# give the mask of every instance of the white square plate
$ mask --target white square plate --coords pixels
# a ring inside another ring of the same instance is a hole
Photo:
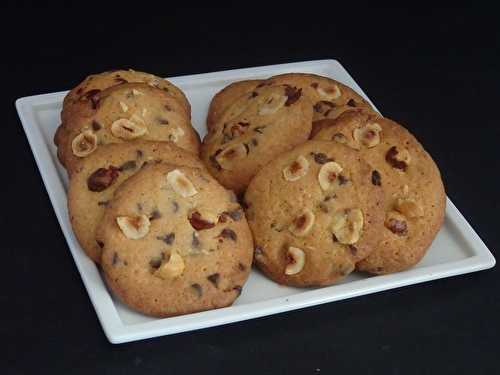
[[[253,269],[241,296],[232,306],[216,310],[162,319],[151,318],[131,310],[110,294],[95,264],[88,258],[80,247],[72,231],[66,206],[67,176],[57,159],[52,137],[58,125],[62,102],[66,92],[59,92],[21,98],[16,101],[17,110],[56,214],[74,259],[107,338],[114,344],[225,324],[306,307],[436,279],[487,269],[494,266],[495,259],[482,241],[449,199],[447,201],[445,223],[424,259],[415,267],[407,271],[395,274],[369,277],[353,273],[337,285],[313,289],[301,289],[277,285]],[[193,109],[192,117],[194,126],[203,138],[205,132],[205,119],[209,103],[214,94],[232,81],[246,79],[264,78],[277,74],[289,72],[307,72],[331,77],[351,87],[369,100],[345,69],[335,59],[314,61],[268,66],[170,78],[172,82],[184,90],[190,101]]]

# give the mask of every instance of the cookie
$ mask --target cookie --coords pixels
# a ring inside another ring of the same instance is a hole
[[[212,175],[225,187],[239,193],[243,192],[253,176],[266,164],[280,154],[307,140],[311,132],[312,109],[310,101],[303,95],[301,90],[287,85],[276,85],[257,88],[242,96],[226,109],[204,138],[201,150],[201,157]]]
[[[332,79],[314,74],[298,73],[288,73],[286,74],[276,75],[261,83],[261,85],[276,85],[287,84],[302,89],[303,94],[309,98],[313,106],[313,121],[317,121],[326,118],[335,118],[345,111],[355,108],[364,108],[368,110],[373,110],[370,104],[352,89],[346,85]]]
[[[194,153],[198,153],[199,143],[198,135],[192,127],[190,121],[189,114],[179,102],[163,90],[143,83],[125,83],[104,90],[94,95],[90,100],[81,102],[73,105],[72,114],[62,125],[63,129],[56,133],[55,141],[58,147],[58,157],[71,175],[79,160],[86,158],[103,144],[128,142],[134,140],[170,141],[182,148]]]
[[[331,141],[343,143],[356,150],[358,154],[369,162],[376,171],[371,178],[373,182],[382,186],[385,194],[384,213],[384,225],[381,231],[381,237],[372,254],[357,264],[357,269],[375,274],[383,274],[401,271],[411,267],[421,260],[437,234],[444,220],[446,197],[444,188],[438,168],[430,156],[416,139],[405,128],[393,121],[364,111],[345,113],[335,120],[324,120],[319,123],[321,129],[314,139]]]
[[[65,122],[66,113],[71,112],[71,108],[73,104],[83,101],[88,101],[97,93],[111,87],[126,83],[145,83],[149,85],[163,90],[169,95],[178,100],[190,115],[190,104],[183,92],[170,82],[166,80],[148,73],[131,70],[114,70],[88,76],[79,84],[68,93],[64,99],[63,104],[62,121]]]
[[[242,209],[231,194],[203,169],[175,166],[170,164],[160,163],[147,166],[126,181],[117,189],[98,230],[97,238],[103,245],[101,264],[109,286],[127,305],[146,314],[161,317],[177,315],[228,306],[239,296],[251,269],[253,246],[251,234]]]
[[[256,86],[262,82],[262,80],[246,80],[234,82],[227,86],[216,94],[212,99],[208,110],[207,121],[207,129],[210,130],[214,124],[215,124],[226,109],[228,108],[243,95],[251,92]]]
[[[303,287],[308,286],[330,285],[354,270],[356,263],[369,255],[378,239],[378,234],[383,224],[383,189],[372,181],[373,168],[354,151],[343,145],[330,142],[309,141],[279,156],[260,171],[251,182],[245,194],[246,214],[255,242],[255,263],[268,277],[281,284]]]
[[[184,165],[194,167],[204,167],[196,156],[177,147],[171,143],[167,142],[133,141],[128,143],[109,144],[101,147],[82,161],[70,180],[68,194],[68,206],[70,221],[77,239],[87,255],[97,263],[101,260],[101,249],[95,238],[96,230],[104,213],[105,208],[109,203],[115,191],[122,182],[139,171],[145,163],[163,161],[178,165]]]

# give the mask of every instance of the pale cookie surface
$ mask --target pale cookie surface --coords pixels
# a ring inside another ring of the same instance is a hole
[[[260,171],[251,182],[245,195],[246,213],[255,240],[255,262],[264,273],[278,283],[297,286],[329,285],[353,271],[357,262],[370,254],[383,224],[382,202],[383,196],[381,187],[372,183],[372,168],[354,151],[344,146],[330,142],[309,141],[280,156]]]
[[[192,127],[188,113],[179,101],[162,90],[143,83],[125,83],[99,92],[91,100],[78,103],[73,105],[72,116],[61,125],[62,129],[58,130],[54,139],[58,147],[58,156],[61,162],[71,174],[79,160],[84,158],[91,154],[102,145],[112,143],[120,143],[135,140],[169,141],[184,149],[194,153],[198,153],[199,143],[198,135]]]
[[[239,193],[243,192],[253,176],[266,164],[280,154],[307,140],[311,130],[312,109],[310,101],[302,94],[301,90],[287,85],[278,85],[258,88],[242,96],[226,109],[210,130],[203,141],[201,155],[211,174],[225,187]]]
[[[160,163],[147,166],[120,186],[106,212],[98,232],[98,239],[104,245],[101,264],[110,287],[126,304],[146,314],[162,317],[182,314],[228,306],[239,296],[251,269],[253,246],[251,234],[242,209],[236,202],[233,195],[220,186],[205,170]]]
[[[188,113],[190,113],[190,105],[186,97],[183,92],[169,81],[148,73],[137,71],[131,70],[117,70],[105,72],[88,76],[79,84],[68,93],[64,100],[62,117],[63,123],[67,113],[71,112],[71,106],[78,102],[91,100],[93,96],[101,91],[111,87],[126,83],[145,83],[153,87],[160,88],[169,95],[178,100]]]
[[[223,114],[226,109],[228,108],[243,95],[251,93],[256,86],[260,84],[263,80],[246,80],[242,81],[233,82],[220,91],[212,98],[207,115],[207,130],[211,129],[213,126]]]
[[[88,256],[99,264],[101,256],[101,249],[96,240],[95,235],[106,207],[112,198],[115,191],[122,182],[139,171],[145,163],[164,161],[176,165],[183,165],[195,167],[203,167],[202,163],[192,154],[183,150],[168,142],[133,141],[125,143],[104,145],[86,158],[82,160],[70,180],[68,194],[68,209],[73,230],[80,244]]]
[[[313,107],[313,121],[320,120],[326,118],[335,118],[345,111],[355,108],[364,108],[368,110],[372,110],[372,106],[351,88],[339,82],[329,78],[313,74],[299,73],[289,73],[271,77],[267,80],[261,83],[261,85],[273,85],[288,84],[302,89],[304,95],[308,97],[312,103]]]
[[[319,123],[321,129],[314,139],[341,142],[357,150],[360,156],[367,160],[377,172],[373,177],[373,181],[381,185],[385,194],[384,216],[384,226],[381,232],[381,239],[371,255],[356,265],[359,270],[377,274],[397,272],[409,268],[421,260],[437,234],[444,220],[446,196],[438,168],[430,156],[416,139],[404,128],[391,120],[361,111],[346,113],[335,120],[325,120]]]

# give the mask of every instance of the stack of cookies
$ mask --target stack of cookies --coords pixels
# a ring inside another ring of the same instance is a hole
[[[75,235],[88,256],[101,266],[108,284],[119,298],[134,309],[153,316],[169,316],[228,306],[238,297],[254,262],[265,275],[278,283],[300,287],[329,285],[356,270],[377,274],[402,271],[416,264],[425,254],[443,222],[445,203],[445,194],[438,168],[416,139],[402,126],[378,114],[363,98],[350,88],[329,78],[309,74],[289,73],[265,79],[235,82],[216,94],[210,104],[207,120],[207,133],[200,147],[199,137],[191,125],[191,108],[186,96],[170,82],[146,73],[120,70],[90,76],[71,91],[64,100],[62,123],[55,136],[59,159],[70,175],[68,206]]]
[[[251,269],[253,250],[252,237],[243,212],[234,195],[222,187],[208,172],[198,157],[199,137],[191,125],[190,105],[182,91],[169,82],[149,74],[132,71],[114,71],[90,76],[71,91],[65,99],[61,116],[62,122],[55,135],[59,159],[69,174],[68,206],[71,223],[76,236],[83,249],[102,269],[109,286],[120,299],[136,310],[155,316],[171,316],[230,305],[239,295]]]

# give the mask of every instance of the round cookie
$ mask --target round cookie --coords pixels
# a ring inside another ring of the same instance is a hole
[[[182,148],[197,154],[199,146],[199,137],[191,125],[188,113],[179,101],[162,90],[143,83],[125,83],[102,91],[94,96],[91,100],[72,105],[72,116],[62,125],[62,129],[57,131],[55,141],[58,147],[58,157],[71,175],[79,160],[88,156],[103,144],[127,142],[134,140],[170,141]]]
[[[369,255],[378,239],[383,221],[383,195],[381,187],[372,183],[372,168],[354,151],[343,145],[330,142],[309,141],[283,154],[267,165],[254,177],[245,194],[246,214],[255,240],[255,262],[264,273],[278,283],[302,287],[309,286],[329,285],[353,271],[357,262]]]
[[[217,93],[212,99],[208,110],[207,119],[207,128],[209,131],[218,120],[225,110],[243,95],[251,92],[256,86],[262,82],[262,80],[246,80],[242,81],[233,82]]]
[[[178,100],[180,103],[190,115],[190,104],[183,92],[177,87],[170,82],[154,75],[129,69],[130,70],[114,70],[88,76],[79,84],[68,93],[64,99],[63,104],[62,121],[65,122],[66,113],[71,112],[71,106],[76,103],[90,100],[92,96],[101,91],[111,87],[126,83],[145,83],[149,85],[163,90],[169,95]]]
[[[288,73],[286,74],[276,75],[261,83],[261,85],[276,85],[287,84],[302,89],[303,94],[309,98],[313,106],[313,121],[317,121],[326,118],[335,118],[345,111],[355,108],[363,108],[373,111],[371,105],[351,88],[335,80],[325,77],[313,74],[299,73]]]
[[[96,240],[95,235],[106,207],[113,196],[114,192],[122,182],[139,171],[145,163],[163,161],[176,165],[182,165],[203,168],[203,164],[198,160],[196,156],[177,147],[169,142],[132,141],[132,142],[105,145],[99,148],[87,158],[80,162],[69,182],[68,199],[68,207],[70,219],[76,238],[88,256],[96,262],[100,263],[101,249]]]
[[[249,93],[242,96],[228,107],[213,126],[205,137],[201,149],[201,157],[209,169],[210,173],[225,187],[239,193],[243,192],[253,176],[266,164],[280,154],[307,140],[311,130],[312,109],[309,99],[302,94],[301,90],[287,85],[276,85],[257,88]]]
[[[345,113],[335,120],[324,120],[319,123],[320,130],[314,139],[340,142],[359,150],[358,154],[369,162],[377,172],[373,175],[374,181],[381,185],[385,194],[384,214],[385,220],[380,239],[373,252],[368,257],[357,264],[357,269],[375,274],[383,274],[401,271],[411,267],[421,260],[437,234],[444,220],[446,197],[439,170],[430,156],[416,139],[404,128],[393,121],[364,111]]]
[[[108,207],[98,231],[98,240],[103,242],[102,266],[109,286],[126,304],[146,314],[161,317],[177,315],[228,306],[239,296],[251,269],[253,250],[253,241],[244,213],[231,194],[222,187],[203,169],[175,166],[164,162],[147,166],[123,183],[117,190],[111,203]]]

